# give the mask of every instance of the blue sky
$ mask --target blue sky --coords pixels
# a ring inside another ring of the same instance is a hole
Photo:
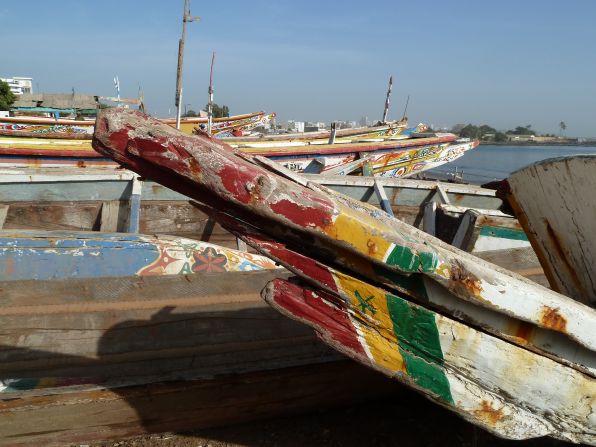
[[[395,76],[390,119],[401,116],[407,95],[411,96],[408,114],[411,122],[425,122],[439,126],[460,123],[488,124],[502,129],[531,124],[537,131],[558,133],[558,123],[565,120],[569,136],[596,136],[596,0],[543,1],[429,0],[423,2],[383,1],[368,2],[358,1],[327,2],[315,1],[191,1],[191,13],[202,17],[200,22],[188,25],[184,73],[184,103],[197,110],[206,103],[211,51],[216,51],[215,80],[215,102],[228,105],[233,115],[258,110],[276,111],[281,120],[357,120],[363,115],[375,120],[381,118],[388,76]],[[82,92],[112,96],[114,75],[119,75],[122,95],[134,97],[142,86],[149,112],[160,117],[173,113],[177,47],[181,29],[182,0],[61,0],[51,1],[29,0],[25,11],[13,2],[0,2],[0,35],[4,49],[0,64],[0,76],[32,76],[42,92]]]

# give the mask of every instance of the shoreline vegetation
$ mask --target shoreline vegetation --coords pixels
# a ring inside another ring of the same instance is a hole
[[[499,131],[489,125],[459,124],[450,129],[449,131],[463,138],[478,139],[482,145],[509,145],[532,146],[592,146],[596,145],[596,139],[574,138],[565,136],[564,133],[568,126],[562,121],[558,124],[560,129],[559,135],[551,134],[540,134],[532,128],[532,125],[518,126],[514,129],[503,131]]]

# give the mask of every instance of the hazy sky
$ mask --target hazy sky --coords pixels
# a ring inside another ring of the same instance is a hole
[[[350,1],[204,1],[192,0],[191,12],[202,20],[188,25],[184,73],[184,103],[197,110],[206,104],[211,51],[216,51],[215,80],[215,102],[228,105],[233,115],[259,110],[276,111],[281,120],[357,120],[363,115],[375,120],[381,118],[389,74],[395,76],[390,119],[401,116],[407,95],[411,95],[408,113],[411,123],[421,121],[439,126],[461,123],[489,124],[502,130],[530,123],[537,131],[558,133],[558,123],[565,120],[569,136],[596,136],[596,1],[504,0]],[[114,95],[113,76],[119,75],[122,96],[135,97],[141,85],[149,111],[158,117],[173,114],[177,48],[181,30],[182,0],[30,0],[24,4],[0,1],[0,37],[3,49],[0,61],[0,76],[30,76],[42,92],[71,92]]]

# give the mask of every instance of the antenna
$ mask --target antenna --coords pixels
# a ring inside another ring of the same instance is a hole
[[[200,20],[200,17],[190,15],[190,0],[184,0],[183,23],[182,33],[179,42],[178,59],[176,83],[175,104],[177,109],[176,122],[176,129],[180,128],[180,110],[182,91],[183,58],[186,27],[186,23]]]

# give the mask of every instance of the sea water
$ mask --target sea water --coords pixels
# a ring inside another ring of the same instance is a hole
[[[541,160],[556,157],[564,157],[581,154],[596,154],[596,146],[544,146],[482,145],[468,152],[460,158],[433,170],[428,171],[428,177],[436,176],[442,178],[451,178],[456,170],[463,173],[463,180],[468,183],[481,184],[491,181],[505,179],[511,172]]]

